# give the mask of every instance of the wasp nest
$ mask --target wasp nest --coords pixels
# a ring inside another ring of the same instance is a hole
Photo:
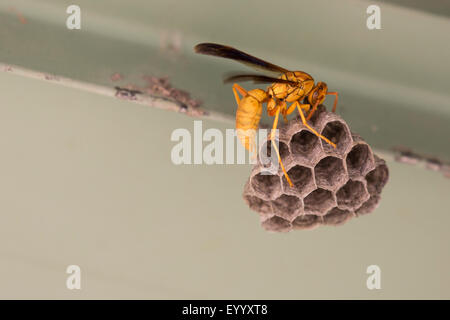
[[[299,118],[291,120],[285,126],[280,128],[278,137],[280,156],[294,187],[290,187],[278,163],[276,165],[267,158],[263,159],[262,155],[271,156],[270,141],[265,142],[261,147],[260,155],[245,186],[243,195],[244,199],[251,209],[259,213],[262,225],[266,230],[284,232],[294,229],[311,229],[321,225],[341,225],[353,217],[371,212],[377,207],[382,189],[388,180],[388,168],[383,160],[374,155],[369,145],[358,136],[352,133],[344,120],[337,115],[326,111],[321,105],[309,122],[313,128],[336,144],[334,148],[318,137],[302,124]]]

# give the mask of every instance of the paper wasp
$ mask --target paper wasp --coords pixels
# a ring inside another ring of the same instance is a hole
[[[335,100],[332,111],[335,112],[337,106],[338,92],[329,92],[326,83],[322,82],[315,84],[312,76],[302,71],[291,71],[260,59],[231,47],[213,43],[202,43],[195,46],[195,52],[234,60],[256,68],[280,74],[279,78],[256,74],[238,74],[227,77],[224,81],[229,82],[252,81],[256,83],[272,83],[266,90],[258,89],[247,91],[236,83],[233,84],[233,90],[238,107],[236,113],[236,127],[239,139],[247,150],[255,152],[255,132],[258,127],[262,112],[262,104],[266,102],[268,115],[275,117],[270,138],[284,174],[290,186],[294,186],[285,169],[275,142],[275,133],[280,113],[287,122],[287,116],[297,109],[304,125],[316,135],[331,145],[336,148],[335,144],[312,128],[307,122],[312,117],[318,106],[324,102],[326,95],[335,95]],[[305,118],[303,111],[309,112]],[[291,103],[290,107],[286,103]]]

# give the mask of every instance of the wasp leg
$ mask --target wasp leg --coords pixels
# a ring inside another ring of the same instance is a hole
[[[283,172],[291,188],[293,186],[292,182],[287,173],[282,162],[280,154],[278,149],[274,140],[275,136],[275,131],[277,127],[280,112],[280,108],[278,108],[275,114],[275,117],[272,130],[270,135],[270,139],[275,150],[276,151],[278,160],[281,166]]]
[[[239,106],[240,102],[240,99],[238,93],[239,92],[244,98],[247,94],[247,91],[241,87],[241,86],[235,83],[234,85],[233,83],[233,91],[236,101]]]
[[[269,116],[274,116],[276,114],[277,108],[277,103],[274,98],[271,98],[267,103],[267,112]]]
[[[279,108],[281,109],[280,113],[282,114],[284,121],[284,123],[287,123],[288,121],[286,115],[286,109],[287,111],[286,107],[287,105],[286,101],[282,100],[279,104]]]
[[[293,105],[297,105],[295,106],[297,107],[303,124],[309,129],[316,135],[320,138],[322,139],[329,144],[336,148],[336,145],[328,139],[322,135],[320,134],[309,125],[308,124],[306,120],[302,111],[302,109],[309,108],[310,108],[310,105],[304,105],[306,104],[301,105],[297,100]]]
[[[338,99],[338,92],[328,92],[327,95],[334,95],[335,97],[335,99],[333,107],[332,112],[335,112],[337,107]]]
[[[314,105],[312,109],[309,113],[306,119],[307,121],[310,120],[310,119],[317,109],[319,102],[318,100]]]
[[[287,115],[291,114],[296,108],[298,106],[294,103],[287,109],[286,113]],[[303,104],[299,106],[307,112],[310,110],[310,105],[308,104]]]
[[[285,123],[287,122],[286,113],[287,115],[286,111],[281,111],[282,110],[286,110],[286,102],[284,101],[276,100],[272,98],[273,99],[269,100],[267,107],[267,111],[269,116],[274,116],[279,108],[281,108],[280,113],[281,113],[284,119]]]

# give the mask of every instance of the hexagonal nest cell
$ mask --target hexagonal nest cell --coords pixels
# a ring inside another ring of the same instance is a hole
[[[259,152],[258,159],[259,162],[266,168],[270,168],[272,165],[272,161],[277,158],[271,142],[269,140],[265,142],[264,143],[261,148],[260,151],[264,150],[266,152]],[[287,163],[290,156],[290,153],[288,147],[284,142],[277,140],[276,141],[281,158],[283,162],[283,163]],[[274,153],[272,156],[272,151],[274,151]]]
[[[363,175],[374,168],[374,158],[369,146],[366,144],[356,144],[346,156],[346,163],[348,172],[350,176],[357,177]]]
[[[336,205],[336,201],[334,196],[332,192],[324,189],[318,188],[312,192],[304,198],[305,212],[309,214],[314,214],[319,216],[324,214],[329,209]]]
[[[309,130],[301,130],[297,132],[290,138],[289,147],[292,157],[297,163],[310,164],[316,159],[321,152],[321,146],[318,137],[308,129]]]
[[[368,200],[370,196],[363,182],[350,180],[341,188],[340,188],[336,194],[338,206],[340,208],[352,210],[350,209],[354,208],[361,206],[364,202]]]
[[[303,208],[303,203],[298,197],[290,195],[283,194],[277,199],[272,201],[272,205],[273,211],[277,216],[281,217],[290,221],[296,218]]]
[[[321,133],[322,135],[327,138],[332,142],[336,144],[336,148],[335,148],[327,142],[321,139],[321,141],[323,148],[326,152],[335,154],[342,155],[347,151],[349,145],[352,141],[351,137],[350,132],[346,124],[341,121],[334,121],[327,123]]]
[[[299,196],[304,196],[315,189],[317,188],[314,181],[313,172],[311,168],[306,167],[298,165],[295,166],[288,170],[287,171],[288,175],[290,178],[293,185],[292,188],[288,183],[285,176],[282,176],[283,186],[284,189],[287,194],[293,194]]]
[[[316,135],[297,118],[290,120],[279,132],[279,147],[283,163],[293,184],[292,188],[288,183],[279,164],[272,162],[270,171],[259,161],[254,165],[251,175],[244,188],[243,197],[248,206],[259,214],[262,227],[268,231],[279,232],[312,229],[322,225],[336,226],[341,225],[355,217],[372,212],[378,205],[381,198],[381,193],[389,178],[389,171],[385,161],[373,154],[371,147],[357,135],[352,133],[344,120],[334,113],[328,112],[320,105],[309,123],[314,130],[336,143],[338,148],[334,148]],[[264,153],[270,157],[270,143],[266,142],[261,145],[260,153]]]
[[[251,185],[256,194],[265,199],[273,199],[276,195],[281,194],[281,190],[280,177],[277,175],[271,175],[264,172],[260,172],[251,178]]]
[[[343,184],[348,180],[347,173],[345,169],[344,162],[339,158],[331,156],[327,156],[319,161],[315,167],[315,178],[317,186],[322,188],[333,189]]]
[[[327,212],[326,214],[323,218],[323,223],[326,225],[335,225],[335,226],[343,224],[348,220],[354,215],[354,213],[348,210],[342,210],[337,207],[336,207]]]

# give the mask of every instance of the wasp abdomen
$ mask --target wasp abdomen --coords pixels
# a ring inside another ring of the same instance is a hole
[[[263,91],[259,89],[248,91],[248,95],[242,98],[238,106],[236,113],[236,123],[237,135],[239,139],[245,148],[249,150],[255,141],[256,135],[256,129],[258,128],[261,117],[262,111],[262,104],[267,98],[267,94]]]

